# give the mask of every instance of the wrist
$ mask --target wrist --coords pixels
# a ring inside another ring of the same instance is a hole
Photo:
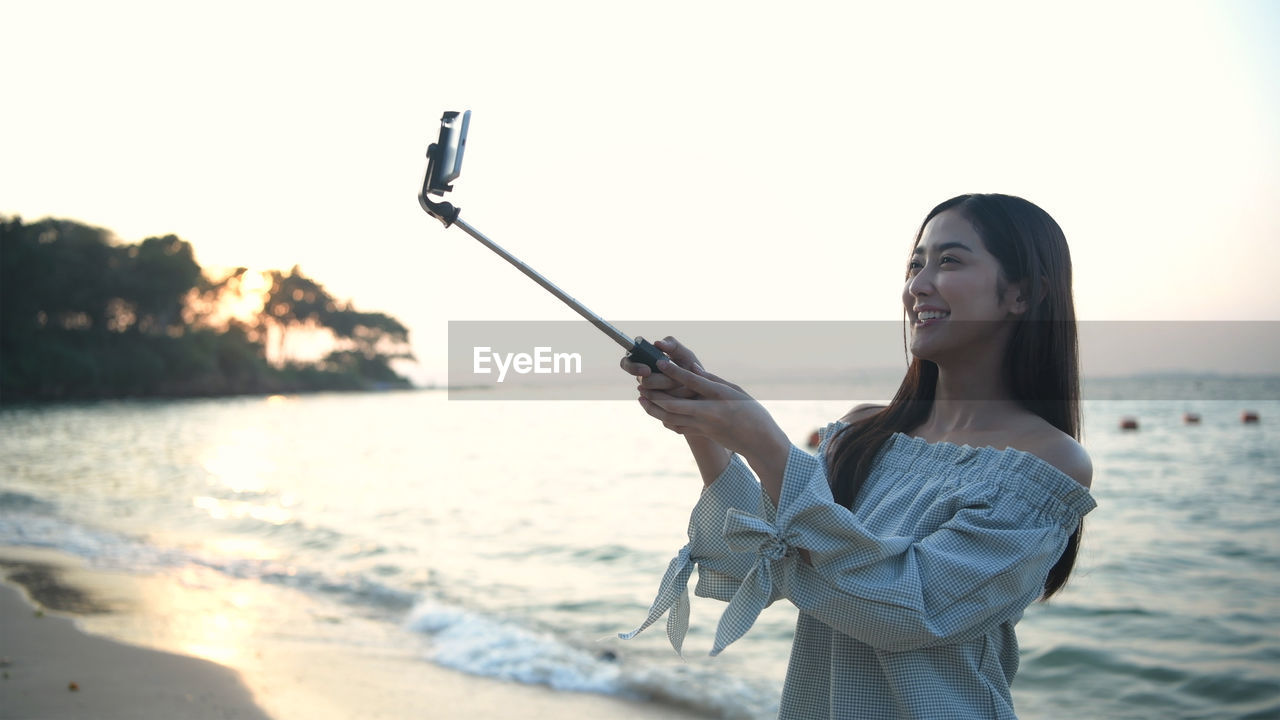
[[[770,423],[768,433],[752,446],[750,453],[744,453],[744,456],[760,480],[762,486],[776,505],[781,493],[782,479],[789,456],[792,444],[784,432],[775,424]]]
[[[733,453],[722,445],[705,436],[695,435],[684,435],[687,443],[695,459],[705,487],[709,487],[719,476],[730,463]]]

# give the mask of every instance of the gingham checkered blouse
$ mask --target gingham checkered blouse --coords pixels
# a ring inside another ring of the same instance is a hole
[[[631,638],[670,610],[666,631],[678,653],[689,624],[688,581],[695,564],[699,570],[695,594],[729,602],[717,627],[712,656],[746,633],[764,607],[784,597],[800,610],[778,717],[786,719],[1015,718],[1009,687],[1019,663],[1014,627],[1026,607],[1040,596],[1046,576],[1083,516],[1096,506],[1088,490],[1047,462],[1027,452],[934,443],[897,432],[880,449],[853,511],[833,502],[823,459],[829,439],[844,423],[832,423],[823,430],[817,457],[793,446],[785,468],[781,493],[776,509],[740,456],[736,456],[695,505],[689,525],[689,541],[672,560],[645,623],[620,637]],[[798,547],[808,550],[812,565],[799,558]]]

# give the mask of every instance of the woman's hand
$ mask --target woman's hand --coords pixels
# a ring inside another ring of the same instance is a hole
[[[620,362],[620,367],[629,374],[635,376],[638,382],[638,389],[660,390],[685,398],[693,397],[692,392],[662,374],[655,373],[647,365],[630,361],[625,355]],[[681,367],[697,371],[705,372],[695,354],[677,341],[674,337],[668,336],[666,338],[653,342],[655,346]]]
[[[707,437],[686,432],[684,436],[697,465],[705,487],[710,485],[720,476],[731,460],[733,453],[720,444]],[[647,391],[664,392],[674,398],[691,399],[695,397],[694,392],[667,375],[655,373],[647,365],[631,362],[625,357],[619,362],[622,369],[637,378],[638,384],[637,389],[642,393]],[[706,372],[694,353],[674,338],[669,336],[653,344],[679,366],[710,377],[715,377]]]
[[[647,413],[663,422],[664,426],[682,435],[702,436],[729,450],[743,455],[757,473],[765,490],[776,504],[780,492],[782,475],[790,450],[790,441],[763,406],[739,387],[705,371],[693,358],[692,371],[669,359],[659,360],[662,382],[658,383],[652,375],[641,375],[640,403]],[[650,383],[660,387],[646,387]]]

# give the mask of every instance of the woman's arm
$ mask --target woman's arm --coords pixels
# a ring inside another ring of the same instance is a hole
[[[733,454],[722,445],[705,436],[687,433],[685,437],[703,481],[704,488],[710,486],[726,469]],[[689,399],[695,397],[694,393],[664,374],[655,374],[647,365],[631,362],[625,356],[620,363],[621,369],[637,378],[639,390],[644,390],[670,393],[674,396]],[[668,336],[653,343],[678,365],[695,373],[706,373],[695,354],[672,337]]]
[[[796,543],[808,549],[813,565],[793,563],[778,568],[782,593],[800,608],[843,633],[881,649],[900,651],[964,640],[1021,611],[1041,593],[1046,573],[1061,554],[1071,530],[1069,512],[1046,512],[1015,492],[997,493],[985,488],[960,499],[952,515],[935,531],[920,539],[871,534],[848,509],[833,502],[822,463],[797,449],[786,470],[786,487],[775,526],[784,543]]]
[[[645,624],[623,637],[632,637],[671,609],[667,633],[678,652],[688,623],[687,583],[695,563],[699,568],[698,595],[729,601],[718,625],[711,655],[717,654],[748,631],[763,608],[782,598],[838,632],[884,651],[897,652],[967,641],[1016,616],[1040,595],[1047,572],[1062,552],[1070,532],[1093,504],[1083,487],[1069,500],[1031,501],[1017,492],[996,493],[985,483],[956,502],[952,516],[926,537],[873,533],[831,497],[821,459],[794,447],[784,475],[782,500],[774,512],[753,513],[739,508],[750,503],[746,467],[736,458],[727,472],[739,472],[737,508],[721,499],[723,477],[703,496],[690,524],[690,542],[672,562]],[[1043,466],[1028,464],[1013,471],[1027,474],[1032,485],[1046,479],[1030,476],[1044,471]],[[761,498],[761,510],[774,510]],[[709,556],[699,557],[708,548],[717,548]]]
[[[773,519],[738,510],[727,510],[723,532],[727,548],[755,555],[755,562],[730,600],[717,632],[714,655],[749,629],[761,609],[780,596],[840,632],[884,650],[905,650],[963,640],[1015,615],[1038,596],[1047,573],[1082,515],[1093,507],[1091,497],[1074,495],[1071,504],[1055,501],[1053,513],[1029,504],[1019,493],[967,496],[937,531],[922,539],[871,533],[843,506],[833,502],[823,462],[785,441],[778,460],[772,419],[747,395],[716,380],[660,364],[665,374],[696,393],[693,399],[678,398],[668,393],[644,393],[646,410],[676,432],[701,434],[748,457],[777,513]],[[1039,465],[1017,469],[1030,474],[1046,471]],[[1066,481],[1058,475],[1036,480]]]
[[[667,635],[674,649],[679,653],[688,627],[690,606],[687,586],[694,567],[698,569],[697,593],[701,596],[730,601],[757,562],[754,553],[730,549],[723,532],[726,518],[732,512],[742,512],[769,518],[774,517],[773,508],[764,499],[757,481],[740,457],[732,454],[723,472],[706,486],[691,514],[688,527],[688,541],[670,562],[646,619],[635,630],[620,635],[624,640],[633,637],[669,612]]]
[[[672,390],[653,390],[641,387],[640,403],[647,413],[663,422],[664,426],[681,435],[705,437],[728,452],[736,452],[744,457],[758,476],[761,486],[775,506],[781,490],[782,476],[791,443],[785,434],[762,405],[739,387],[703,370],[699,372],[690,371],[669,360],[660,360],[658,364],[663,376],[676,383]]]

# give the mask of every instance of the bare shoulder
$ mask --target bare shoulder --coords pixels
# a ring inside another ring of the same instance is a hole
[[[1071,436],[1045,422],[1026,435],[1018,447],[1036,456],[1054,466],[1086,488],[1091,487],[1093,470],[1091,458],[1083,446]]]
[[[885,405],[869,404],[859,404],[842,417],[840,421],[850,424],[864,420],[870,417],[886,407]]]

